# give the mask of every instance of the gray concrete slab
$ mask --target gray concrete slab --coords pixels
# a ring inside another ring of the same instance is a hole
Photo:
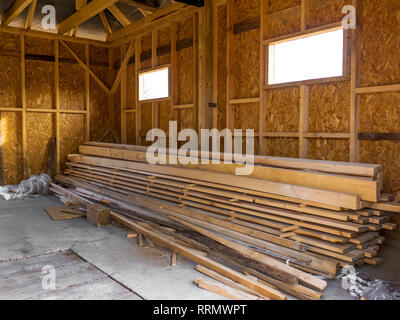
[[[198,299],[202,300],[221,299],[222,297],[198,288],[192,281],[203,275],[194,270],[195,263],[179,256],[176,268],[170,265],[171,253],[167,250],[157,247],[151,249],[144,240],[144,247],[139,247],[136,239],[126,239],[127,228],[115,225],[97,228],[87,222],[85,218],[81,218],[63,221],[53,221],[44,210],[48,207],[61,204],[56,197],[49,196],[33,199],[10,201],[0,200],[0,261],[4,261],[71,249],[83,258],[101,270],[145,299]],[[391,242],[384,246],[381,255],[384,259],[384,263],[380,266],[370,266],[366,265],[356,270],[373,278],[394,281],[400,281],[400,242]],[[324,299],[353,299],[342,287],[340,280],[330,281],[324,293]]]

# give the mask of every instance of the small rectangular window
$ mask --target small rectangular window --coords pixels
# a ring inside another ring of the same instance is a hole
[[[169,97],[169,67],[164,67],[153,70],[139,73],[139,101],[151,100],[165,98]]]
[[[341,76],[343,75],[343,62],[344,32],[342,28],[315,33],[278,42],[273,42],[269,44],[269,54],[268,85],[299,81]]]

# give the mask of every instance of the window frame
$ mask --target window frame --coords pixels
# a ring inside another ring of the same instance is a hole
[[[307,30],[270,39],[264,41],[264,50],[265,66],[264,77],[265,81],[264,85],[264,89],[284,88],[289,87],[295,87],[301,85],[309,85],[323,83],[346,81],[350,80],[350,77],[351,33],[343,27],[342,22],[329,25],[313,28]],[[337,76],[302,80],[273,84],[269,84],[269,50],[271,45],[277,44],[309,37],[315,35],[322,34],[334,31],[340,30],[343,29],[343,57],[342,76]]]
[[[171,64],[164,64],[166,65],[162,65],[146,69],[141,70],[137,72],[136,83],[137,81],[137,99],[138,103],[145,103],[154,102],[167,101],[171,100],[171,91],[172,93],[171,86]],[[159,70],[163,70],[164,69],[168,69],[168,96],[166,97],[157,98],[140,100],[140,84],[139,86],[140,81],[139,80],[140,76],[147,73],[151,73]]]

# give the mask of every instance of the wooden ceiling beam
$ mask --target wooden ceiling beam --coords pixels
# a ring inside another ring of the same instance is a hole
[[[120,0],[93,0],[79,11],[73,14],[67,18],[58,25],[58,33],[63,34],[69,31],[73,28],[81,24],[96,15],[103,11],[114,4]]]
[[[32,0],[15,0],[12,4],[10,8],[3,14],[2,24],[6,26],[10,24],[30,3],[31,5]]]
[[[145,27],[151,28],[150,24],[156,21],[159,22],[164,19],[159,19],[164,16],[170,18],[174,15],[179,15],[184,12],[180,10],[187,10],[191,11],[196,9],[195,7],[189,6],[180,3],[176,3],[168,6],[162,9],[157,10],[156,12],[144,18],[139,20],[132,23],[128,26],[114,32],[108,36],[107,41],[111,41],[110,42],[123,39],[124,37],[131,36],[143,29]]]
[[[118,7],[114,4],[115,5],[111,5],[108,9],[111,13],[123,27],[126,27],[131,24],[131,21],[122,13]]]
[[[75,5],[76,11],[80,11],[85,5],[86,7],[87,1],[88,0],[75,0]],[[79,28],[79,25],[75,27],[71,30],[71,36],[75,36]]]
[[[149,14],[155,11],[160,8],[155,7],[141,3],[137,2],[133,0],[120,0],[120,2],[121,2],[135,8],[144,10],[148,14]]]
[[[112,33],[112,29],[110,25],[107,17],[104,11],[103,11],[99,13],[100,18],[102,22],[103,26],[105,30],[108,35]]]
[[[31,29],[35,11],[36,10],[37,0],[33,0],[30,6],[28,14],[26,21],[25,28],[29,30],[30,29]]]

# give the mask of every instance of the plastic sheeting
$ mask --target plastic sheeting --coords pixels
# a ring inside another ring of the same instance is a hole
[[[342,288],[347,289],[350,295],[360,300],[400,300],[400,283],[390,282],[381,280],[377,280],[363,279],[359,274],[355,272],[353,266],[348,268],[342,268],[342,274],[338,277],[342,279]]]
[[[28,179],[23,181],[18,185],[12,185],[4,186],[0,187],[0,195],[4,197],[6,200],[10,200],[23,199],[27,197],[36,197],[41,194],[47,194],[49,189],[49,185],[52,179],[46,174],[43,173],[38,176],[32,176]]]

